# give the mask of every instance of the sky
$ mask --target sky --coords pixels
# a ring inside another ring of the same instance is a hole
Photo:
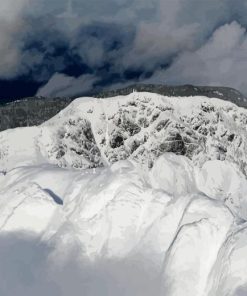
[[[0,100],[12,100],[34,95],[51,97],[60,96],[73,96],[92,93],[109,88],[117,88],[136,83],[157,83],[175,85],[186,84],[228,86],[236,88],[247,95],[247,32],[247,0],[81,0],[0,0]]]

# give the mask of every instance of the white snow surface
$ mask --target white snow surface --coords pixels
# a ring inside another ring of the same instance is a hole
[[[134,93],[128,96],[100,100],[89,98],[78,99],[56,116],[41,126],[8,130],[0,134],[0,296],[20,295],[27,296],[40,295],[127,296],[231,296],[247,295],[247,230],[246,129],[247,111],[225,101],[203,98],[169,98],[147,93]],[[196,145],[191,148],[191,138]],[[134,141],[138,147],[133,150]]]

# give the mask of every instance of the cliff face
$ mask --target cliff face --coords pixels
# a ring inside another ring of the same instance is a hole
[[[32,97],[29,98],[5,104],[0,105],[0,131],[2,131],[10,128],[30,126],[39,125],[54,116],[68,105],[69,105],[73,98],[44,98]],[[94,96],[97,98],[104,98],[122,95],[128,95],[134,91],[143,92],[150,92],[159,94],[170,97],[205,96],[209,98],[217,98],[232,102],[241,107],[247,108],[247,99],[240,93],[234,89],[223,87],[207,87],[187,85],[181,86],[171,86],[144,84],[139,84],[126,87],[126,88],[103,92]]]

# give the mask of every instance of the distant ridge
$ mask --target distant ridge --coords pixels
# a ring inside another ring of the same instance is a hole
[[[99,93],[96,97],[103,97],[101,98],[111,97],[119,95],[127,95],[134,91],[143,92],[150,92],[160,94],[166,96],[172,97],[173,96],[177,97],[200,96],[205,96],[211,98],[217,98],[232,102],[238,106],[241,107],[247,108],[247,98],[241,93],[235,89],[227,87],[203,86],[184,85],[178,86],[173,86],[154,84],[134,84],[121,89],[103,91],[103,92]]]
[[[69,98],[52,98],[34,97],[30,97],[24,99],[0,105],[0,131],[12,128],[39,125],[46,121],[54,116],[63,109],[70,104],[73,99]]]
[[[0,131],[12,128],[39,125],[51,118],[67,106],[73,101],[74,97],[60,98],[29,97],[31,98],[25,98],[17,101],[0,104]],[[120,95],[128,95],[134,91],[155,93],[170,97],[174,96],[176,97],[205,96],[211,98],[217,98],[232,102],[238,106],[241,107],[247,108],[247,98],[237,90],[226,87],[193,86],[193,85],[172,86],[149,84],[134,84],[121,89],[103,91],[93,95],[97,98],[103,98],[112,97]],[[80,95],[76,96],[80,98]]]

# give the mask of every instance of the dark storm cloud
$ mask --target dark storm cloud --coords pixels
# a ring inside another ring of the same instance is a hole
[[[167,81],[169,83],[182,83],[185,81],[192,84],[194,83],[210,85],[229,85],[241,90],[246,93],[247,89],[246,73],[247,69],[247,41],[246,30],[236,22],[232,22],[232,23],[224,25],[219,28],[214,32],[212,37],[201,47],[197,50],[190,52],[185,52],[181,53],[167,71],[157,71],[149,81],[150,82],[154,81],[157,82]]]
[[[2,0],[0,6],[0,56],[0,79],[11,79],[23,76],[43,84],[37,94],[42,95],[75,95],[83,92],[88,92],[95,87],[119,86],[138,81],[179,84],[183,83],[228,85],[240,89],[247,94],[247,86],[245,80],[245,74],[247,70],[246,58],[247,54],[246,49],[247,4],[245,0],[150,0],[93,0],[89,1],[73,0],[69,1],[65,0]]]

